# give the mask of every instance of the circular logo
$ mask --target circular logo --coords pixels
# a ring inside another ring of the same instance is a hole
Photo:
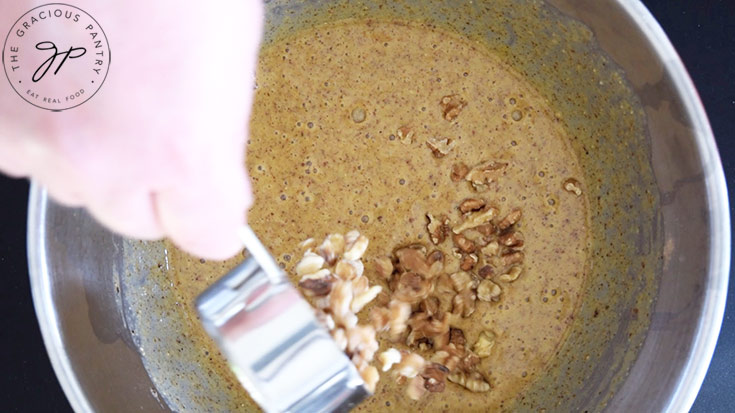
[[[67,4],[51,3],[32,9],[19,18],[12,27],[6,38],[2,53],[2,61],[7,78],[15,91],[27,102],[37,107],[54,111],[59,111],[76,107],[89,100],[101,87],[108,73],[111,58],[109,45],[105,34],[98,22],[83,10]]]

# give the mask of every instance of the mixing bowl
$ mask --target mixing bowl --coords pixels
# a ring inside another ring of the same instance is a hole
[[[562,96],[579,87],[587,109],[612,119],[604,133],[590,130],[576,138],[575,150],[587,152],[586,168],[598,184],[591,186],[592,228],[599,243],[588,288],[589,300],[579,308],[578,321],[547,375],[527,388],[526,401],[515,406],[521,411],[543,407],[550,411],[687,411],[693,403],[713,353],[724,311],[729,270],[730,230],[726,190],[721,164],[704,110],[683,65],[662,30],[642,4],[633,0],[550,0],[545,3],[539,1],[457,2],[392,2],[392,12],[440,22],[455,22],[446,16],[467,16],[465,25],[456,31],[482,36],[522,72],[535,79],[548,78],[547,95]],[[44,340],[59,381],[75,411],[173,411],[170,401],[177,390],[163,386],[159,376],[151,372],[151,353],[141,343],[125,292],[146,281],[151,267],[165,252],[159,245],[126,240],[99,226],[84,210],[64,208],[53,202],[39,185],[33,185],[29,202],[28,251],[33,297]],[[268,15],[266,38],[285,28],[319,23],[322,19],[348,17],[356,9],[366,17],[385,11],[371,2],[344,10],[339,2],[307,1],[288,2],[266,1]],[[619,68],[625,77],[618,80],[633,91],[635,103],[605,99],[603,82],[591,86],[584,83],[597,77],[577,72],[589,54],[589,68],[597,64]],[[613,115],[624,108],[632,119],[639,112],[643,129],[638,139],[629,138],[636,130],[617,127]],[[576,36],[584,56],[562,60],[555,47],[565,42],[564,36]],[[571,130],[583,130],[572,115],[565,120]],[[577,62],[567,73],[557,68]],[[632,160],[643,159],[640,169]]]

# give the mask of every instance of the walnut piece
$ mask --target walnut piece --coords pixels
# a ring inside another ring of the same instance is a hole
[[[461,163],[454,164],[451,171],[450,178],[453,182],[459,182],[465,178],[469,171],[469,167],[465,164],[460,162]]]
[[[522,268],[519,266],[513,266],[505,273],[498,276],[497,278],[499,281],[511,283],[518,279],[522,272]]]
[[[435,158],[441,158],[445,156],[453,149],[456,144],[456,142],[448,138],[440,139],[431,137],[426,141],[426,145],[431,149],[432,153]]]
[[[465,289],[459,293],[454,296],[452,303],[453,305],[452,310],[452,314],[459,315],[465,318],[469,317],[475,311],[475,307],[476,295],[471,289]]]
[[[475,254],[464,254],[460,262],[460,269],[464,271],[470,271],[474,268],[477,263],[479,259],[477,255]]]
[[[383,256],[384,257],[379,257],[375,259],[375,264],[377,273],[386,280],[390,280],[394,269],[393,264],[390,258]]]
[[[485,280],[481,281],[477,288],[477,298],[485,302],[498,301],[502,292],[501,287],[486,278]]]
[[[461,234],[456,233],[452,235],[452,239],[454,243],[462,252],[467,253],[471,253],[475,251],[476,247],[474,243],[466,238]]]
[[[431,214],[427,214],[426,216],[428,220],[427,229],[430,236],[432,242],[437,245],[443,242],[446,238],[448,230],[448,225],[449,221],[447,217],[443,215],[435,217]]]
[[[489,265],[485,265],[478,270],[478,275],[483,279],[489,278],[493,276],[494,274],[494,269]]]
[[[419,400],[427,391],[425,387],[425,379],[420,376],[416,376],[411,379],[408,385],[406,392],[407,396],[413,400]]]
[[[512,210],[509,214],[498,223],[497,226],[499,230],[504,231],[510,227],[518,222],[522,216],[522,212],[519,208],[515,208],[517,209]]]
[[[462,330],[461,329],[452,327],[450,330],[449,342],[457,348],[463,348],[466,344],[466,339]]]
[[[574,178],[570,178],[566,180],[565,180],[563,184],[563,187],[565,191],[575,194],[576,196],[580,196],[582,195],[582,191],[580,183],[575,179]]]
[[[459,372],[454,372],[448,375],[447,379],[452,382],[464,387],[473,392],[486,392],[490,390],[490,386],[480,373],[476,372],[471,372],[457,371]]]
[[[360,234],[356,231],[351,231],[346,234],[345,239],[346,243],[343,258],[347,260],[357,260],[361,259],[367,248],[368,244],[368,240],[365,236]]]
[[[446,376],[448,375],[449,371],[445,365],[433,362],[426,365],[421,373],[421,377],[423,377],[425,381],[424,386],[430,392],[444,392],[446,385]]]
[[[407,126],[403,126],[399,128],[398,129],[396,134],[402,144],[409,144],[413,143],[414,132],[413,132],[412,128],[411,128]]]
[[[522,234],[517,231],[512,232],[508,232],[501,235],[498,238],[499,244],[509,247],[519,248],[523,246],[524,242]]]
[[[342,259],[337,262],[334,272],[337,276],[343,280],[352,280],[361,277],[364,271],[364,266],[361,260],[348,260]]]
[[[448,121],[452,121],[457,118],[462,109],[466,106],[466,102],[457,94],[444,96],[441,100],[440,104],[442,111],[442,115],[444,119]]]
[[[504,266],[508,266],[522,262],[524,258],[523,252],[519,251],[511,251],[501,256],[501,261]]]
[[[409,246],[396,250],[395,254],[398,259],[401,270],[407,272],[412,272],[429,277],[431,276],[431,269],[426,260],[425,254],[418,249]]]
[[[492,332],[487,330],[481,332],[477,341],[473,347],[473,352],[478,356],[482,358],[487,357],[491,354],[492,348],[495,342],[496,335]]]
[[[470,212],[474,212],[480,210],[485,206],[486,202],[482,199],[473,198],[469,198],[462,201],[458,207],[459,210],[464,214]]]
[[[307,274],[311,274],[315,273],[321,269],[325,263],[325,259],[321,256],[308,250],[304,255],[300,262],[296,265],[295,270],[296,274],[301,277]]]
[[[395,364],[400,362],[402,358],[401,352],[394,348],[391,348],[383,352],[378,355],[378,359],[382,365],[382,371],[385,372],[389,371],[391,367]]]
[[[365,386],[369,393],[374,394],[377,383],[379,380],[379,373],[376,367],[369,365],[365,365],[359,372],[362,378],[365,383]]]
[[[331,292],[334,281],[334,277],[333,277],[327,273],[327,276],[323,278],[311,278],[303,279],[298,283],[299,287],[303,289],[305,295],[310,296],[326,296]]]
[[[426,279],[419,274],[410,272],[406,272],[401,275],[394,291],[393,297],[399,300],[410,304],[414,304],[419,302],[428,296],[433,290],[433,283],[429,280]]]
[[[463,178],[470,183],[475,191],[483,191],[487,190],[489,185],[496,181],[503,175],[508,163],[495,161],[491,161],[474,168]]]
[[[388,326],[390,339],[394,341],[398,339],[403,332],[407,329],[407,320],[409,319],[411,312],[411,307],[408,303],[397,300],[392,300],[389,304],[389,321]]]
[[[459,234],[468,229],[472,229],[488,223],[497,215],[498,211],[497,209],[491,207],[483,211],[474,212],[468,215],[466,219],[458,226],[452,229],[455,234]]]
[[[343,234],[332,234],[327,236],[321,245],[317,249],[317,253],[322,256],[328,265],[334,265],[338,256],[342,254],[344,250],[345,244],[345,240]]]
[[[462,271],[450,275],[451,282],[453,287],[456,292],[462,292],[463,290],[470,289],[474,287],[474,281],[469,273]]]
[[[482,248],[481,251],[484,255],[488,257],[492,257],[497,255],[500,249],[500,244],[496,241],[492,241]]]
[[[363,307],[373,300],[382,290],[382,287],[377,285],[371,287],[367,290],[355,295],[351,303],[351,311],[357,313],[361,311]]]
[[[426,362],[420,355],[413,353],[404,354],[400,362],[395,365],[396,372],[400,375],[406,377],[411,378],[416,377],[423,368]]]

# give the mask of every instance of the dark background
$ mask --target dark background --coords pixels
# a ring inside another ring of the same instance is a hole
[[[21,412],[67,412],[71,410],[52,370],[42,340],[32,304],[26,263],[25,233],[28,184],[23,180],[12,180],[0,175],[0,275],[2,282],[0,293],[0,411]],[[648,0],[644,2],[661,24],[679,53],[695,83],[707,111],[717,142],[727,177],[728,187],[735,188],[735,75],[735,1],[731,0]],[[724,323],[713,360],[692,412],[724,412],[735,411],[735,316],[735,283],[731,283]]]

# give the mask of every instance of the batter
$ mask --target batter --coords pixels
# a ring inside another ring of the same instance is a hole
[[[481,196],[505,213],[517,207],[523,210],[522,230],[525,240],[524,274],[506,290],[500,303],[478,303],[477,325],[462,326],[471,344],[483,329],[492,329],[498,337],[491,356],[482,363],[493,389],[486,393],[472,393],[452,383],[441,393],[433,393],[416,402],[409,399],[389,375],[382,376],[375,395],[358,407],[356,411],[493,411],[506,408],[545,367],[561,344],[575,313],[586,274],[587,207],[580,167],[554,114],[546,102],[516,73],[468,39],[427,26],[400,22],[350,21],[317,27],[274,43],[261,52],[247,163],[256,201],[249,214],[249,223],[282,266],[289,272],[301,256],[298,244],[309,236],[319,240],[328,234],[357,229],[371,240],[365,258],[367,276],[377,277],[371,258],[389,254],[398,246],[419,242],[430,245],[425,215],[452,212],[462,199]],[[196,320],[193,299],[238,260],[222,263],[201,262],[169,246],[169,256],[178,302],[187,303],[193,331],[187,336],[200,351],[198,361],[210,375],[231,390],[231,400],[211,406],[214,412],[254,407]],[[452,182],[452,166],[461,162],[471,167],[493,159],[509,163],[504,177],[485,191],[477,193],[468,182]],[[442,98],[454,94],[466,102],[456,116],[444,116]],[[449,139],[454,145],[444,156],[438,158],[426,144],[429,139]],[[563,188],[568,179],[574,179],[582,194]]]

